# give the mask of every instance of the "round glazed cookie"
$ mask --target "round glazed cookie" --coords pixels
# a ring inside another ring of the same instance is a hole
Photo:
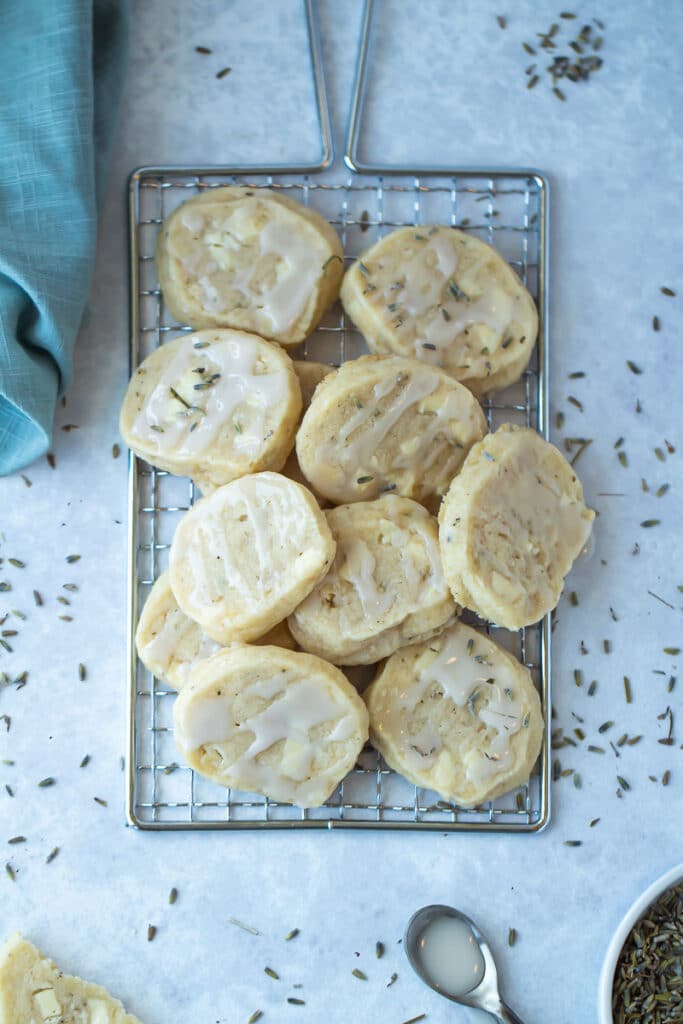
[[[311,655],[292,652],[273,646],[258,647],[242,646],[225,650],[196,666],[188,686],[182,690],[174,705],[174,735],[179,751],[192,768],[221,785],[263,794],[275,800],[307,807],[320,806],[353,766],[368,736],[368,717],[364,703],[339,669]]]
[[[171,587],[169,573],[165,572],[157,579],[148,596],[139,619],[135,637],[138,656],[147,669],[157,678],[178,690],[184,686],[195,664],[219,650],[221,645],[207,636],[197,622],[193,621],[179,608]],[[277,625],[264,636],[251,641],[258,644],[273,644],[290,649],[297,647],[285,620]]]
[[[455,479],[442,503],[439,518],[439,535],[444,573],[456,601],[489,620],[513,630],[534,623],[558,604],[566,575],[589,538],[595,513],[584,505],[582,486],[574,471],[557,449],[531,429],[505,424],[473,447],[459,475]]]
[[[289,617],[290,630],[303,649],[339,665],[370,664],[387,656],[402,646],[430,636],[442,628],[457,611],[442,573],[436,520],[421,506],[410,499],[389,495],[374,501],[341,506],[324,513],[337,545],[335,560],[327,575]]]
[[[537,337],[538,317],[534,302],[517,275],[496,250],[472,235],[444,225],[405,227],[386,235],[353,264],[344,277],[341,293],[344,308],[366,339],[372,353],[407,355],[441,367],[478,395],[505,387],[518,379],[528,364]]]
[[[223,644],[238,641],[246,642],[263,635],[290,614],[326,573],[334,558],[335,543],[326,521],[313,496],[306,488],[276,473],[260,473],[236,480],[197,502],[178,524],[171,546],[169,568],[172,589],[180,608],[212,638]]]
[[[296,449],[300,468],[315,490],[337,504],[369,500],[388,490],[424,502],[444,494],[472,444],[484,435],[488,426],[480,406],[469,390],[440,369],[398,357],[365,356],[346,363],[319,384],[297,434]]]
[[[416,785],[430,789],[461,807],[472,807],[526,783],[541,749],[544,725],[539,697],[528,669],[488,637],[459,622],[430,641],[403,648],[387,660],[364,695],[370,716],[371,743],[380,751],[387,764]]]
[[[206,491],[244,475],[266,469],[281,469],[292,447],[301,407],[301,393],[292,362],[281,348],[253,335],[231,330],[211,330],[183,336],[153,351],[135,371],[126,391],[120,415],[120,434],[134,452],[151,464],[180,475],[189,475]]]
[[[320,214],[281,194],[263,188],[232,187],[207,189],[182,204],[164,222],[158,238],[156,258],[159,280],[166,304],[177,321],[196,327],[224,326],[248,330],[290,347],[304,341],[337,297],[343,270],[343,250],[336,232]]]

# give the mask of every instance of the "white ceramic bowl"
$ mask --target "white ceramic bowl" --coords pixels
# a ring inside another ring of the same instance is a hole
[[[650,906],[665,891],[676,884],[683,881],[683,862],[668,871],[645,890],[632,905],[623,918],[610,943],[603,963],[598,992],[598,1012],[600,1024],[613,1024],[612,1007],[612,994],[614,974],[620,952],[633,926]]]

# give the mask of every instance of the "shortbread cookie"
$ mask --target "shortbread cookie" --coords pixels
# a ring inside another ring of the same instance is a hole
[[[319,384],[297,435],[296,450],[301,469],[316,491],[336,503],[370,500],[389,490],[424,503],[444,494],[472,444],[483,436],[487,428],[483,412],[470,391],[440,369],[398,357],[365,356],[346,363]]]
[[[444,573],[456,601],[489,620],[513,630],[535,622],[557,605],[569,570],[589,538],[595,513],[584,505],[582,486],[574,471],[557,449],[531,429],[505,424],[472,448],[462,469],[443,500],[439,517],[439,534]]]
[[[338,296],[343,269],[343,249],[337,233],[320,214],[279,192],[238,186],[207,190],[185,202],[166,219],[159,234],[156,256],[159,280],[166,305],[177,320],[195,328],[219,326],[242,328],[278,342],[284,346],[294,346],[306,338]]]
[[[213,330],[182,336],[152,352],[136,370],[128,386],[120,414],[120,431],[127,444],[143,459],[170,472],[193,477],[205,492],[248,473],[282,467],[292,447],[301,410],[300,386],[291,360],[279,347],[253,335],[231,330]]]
[[[528,669],[493,640],[459,622],[428,642],[403,648],[389,659],[364,695],[370,714],[371,741],[384,757],[387,764],[416,785],[431,790],[462,807],[472,807],[526,783],[542,746],[544,725],[540,701]]]
[[[199,624],[188,617],[178,606],[170,584],[170,574],[166,571],[158,578],[148,596],[139,618],[135,639],[139,658],[148,670],[157,678],[178,690],[185,685],[194,666],[198,661],[208,657],[220,649],[221,645],[206,635]],[[273,644],[290,649],[296,649],[297,645],[290,632],[287,623],[283,620],[264,636],[251,641],[258,644]]]
[[[341,506],[324,513],[337,545],[335,560],[327,575],[289,617],[290,630],[303,649],[339,665],[370,664],[388,656],[402,646],[430,636],[444,627],[457,611],[443,575],[438,544],[437,522],[422,506],[407,498],[388,495],[376,500]]]
[[[223,644],[238,641],[246,642],[263,635],[291,613],[324,576],[334,558],[335,543],[327,523],[312,494],[304,487],[278,474],[262,472],[236,480],[202,499],[182,518],[176,529],[171,548],[169,568],[172,589],[180,608],[212,638]]]
[[[275,800],[307,807],[320,806],[355,763],[368,735],[368,714],[362,700],[340,670],[318,658],[272,646],[258,647],[243,646],[225,650],[196,666],[188,686],[182,690],[174,706],[174,735],[179,751],[191,767],[221,785],[262,794]]]
[[[13,933],[0,949],[0,1024],[140,1024],[137,1018],[127,1012],[120,1001],[111,997],[103,987],[63,973],[58,967],[18,933]]]
[[[341,291],[343,306],[365,338],[372,353],[410,356],[441,367],[478,395],[507,386],[518,379],[528,364],[537,337],[538,319],[535,303],[516,274],[496,250],[472,235],[443,225],[405,227],[385,236],[357,260],[345,275]]]

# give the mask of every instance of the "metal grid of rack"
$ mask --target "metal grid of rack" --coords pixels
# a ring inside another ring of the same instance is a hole
[[[322,808],[303,810],[256,795],[222,789],[178,763],[172,732],[173,691],[149,673],[136,658],[133,638],[139,610],[157,577],[165,570],[174,527],[198,495],[193,484],[130,458],[130,653],[128,790],[127,811],[130,823],[145,829],[348,828],[537,832],[549,818],[550,621],[513,633],[489,625],[485,629],[529,667],[541,694],[547,725],[543,752],[529,784],[479,808],[464,811],[413,785],[389,769],[373,748],[364,749],[356,766]],[[484,400],[483,405],[491,430],[507,420],[547,431],[546,245],[547,186],[542,176],[532,172],[443,172],[426,175],[346,175],[342,181],[329,175],[268,173],[266,168],[206,173],[189,170],[148,168],[133,173],[130,186],[131,242],[131,359],[132,369],[154,349],[190,329],[176,323],[165,308],[153,260],[159,225],[177,205],[198,192],[229,183],[280,190],[320,211],[339,231],[348,263],[385,233],[401,226],[438,222],[458,226],[494,245],[516,270],[538,303],[540,319],[539,341],[529,368],[517,384]],[[337,365],[368,350],[338,303],[295,355]]]

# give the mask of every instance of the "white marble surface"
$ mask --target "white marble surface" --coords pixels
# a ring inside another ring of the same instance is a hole
[[[567,778],[553,786],[553,825],[541,835],[528,837],[389,834],[142,834],[124,826],[123,803],[125,651],[126,460],[110,456],[128,361],[124,183],[129,170],[141,163],[302,160],[316,155],[316,129],[302,49],[303,25],[296,0],[137,0],[127,94],[114,156],[87,325],[79,341],[74,390],[57,418],[55,471],[43,461],[27,470],[31,489],[18,477],[0,480],[1,556],[24,559],[27,569],[1,568],[14,590],[0,596],[0,610],[23,609],[29,617],[0,659],[0,672],[30,671],[27,687],[0,691],[0,713],[12,716],[9,734],[0,722],[0,767],[0,842],[22,833],[28,842],[4,848],[17,880],[0,877],[3,932],[19,927],[68,968],[109,984],[147,1024],[243,1022],[259,1007],[265,1020],[397,1023],[425,1011],[428,1021],[467,1020],[467,1013],[430,995],[410,973],[398,942],[409,913],[427,901],[451,902],[478,918],[500,956],[505,992],[526,1021],[594,1021],[598,970],[612,930],[638,891],[682,857],[683,732],[677,719],[674,747],[659,746],[667,702],[681,721],[683,681],[667,696],[666,680],[678,665],[661,648],[683,646],[680,507],[683,263],[678,210],[683,174],[681,133],[683,25],[678,0],[582,0],[579,14],[607,22],[604,69],[587,85],[568,86],[564,105],[543,88],[525,91],[522,40],[547,27],[560,6],[521,0],[512,5],[444,0],[386,3],[364,155],[370,159],[538,165],[552,178],[552,406],[566,412],[565,434],[596,438],[579,465],[589,499],[599,511],[594,555],[572,575],[579,607],[562,600],[554,643],[556,724],[571,732],[581,715],[588,740],[557,755],[582,775],[581,790]],[[347,106],[360,14],[360,0],[322,0],[323,35],[337,137]],[[626,732],[645,736],[638,745],[600,756],[586,749]],[[55,603],[63,582],[78,583],[70,610]],[[660,463],[652,452],[666,438],[679,450]],[[620,466],[613,444],[623,434],[629,467]],[[641,491],[641,475],[652,488],[671,483],[663,498]],[[259,929],[255,937],[227,923],[231,915]],[[622,800],[615,797],[617,771],[632,785]],[[634,703],[624,704],[622,675],[632,678]],[[669,788],[647,778],[671,770]],[[514,950],[506,947],[511,925],[520,935]],[[388,947],[383,961],[374,959],[377,939]],[[219,82],[212,73],[228,64],[234,71]],[[661,284],[679,290],[675,300],[660,295]],[[596,728],[610,718],[616,725],[600,738]],[[196,56],[196,44],[211,46],[213,57]],[[624,365],[629,357],[644,370],[636,377]],[[282,974],[279,983],[263,974],[265,964]],[[305,1008],[284,1002],[292,993],[306,1000]],[[34,608],[32,589],[44,594],[44,607]],[[176,906],[166,903],[172,885],[180,891]],[[366,983],[350,975],[356,965],[369,975]],[[496,26],[497,13],[508,14],[507,31]],[[51,789],[36,786],[47,775],[58,780]],[[289,944],[282,937],[296,926],[302,933]],[[575,667],[583,671],[583,689],[572,682]],[[567,403],[568,393],[580,398],[584,412]],[[657,529],[638,526],[648,518],[662,519]],[[44,859],[55,845],[62,850],[49,866]],[[152,944],[146,938],[149,922],[159,929]],[[586,685],[595,677],[600,688],[589,698]],[[78,662],[87,665],[87,680],[79,683]]]

